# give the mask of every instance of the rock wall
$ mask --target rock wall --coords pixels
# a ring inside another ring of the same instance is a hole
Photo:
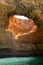
[[[12,40],[12,38],[14,36],[10,37],[12,35],[9,33],[8,32],[6,33],[4,27],[6,24],[9,25],[8,19],[11,16],[15,14],[20,14],[20,15],[24,15],[34,20],[34,22],[36,25],[38,29],[37,32],[34,34],[35,36],[34,36],[36,39],[34,40],[34,42],[33,42],[33,48],[34,48],[34,46],[36,47],[36,50],[39,50],[35,52],[36,54],[38,53],[38,55],[41,53],[43,54],[42,50],[43,50],[43,0],[0,0],[0,31],[1,31],[0,34],[1,37],[0,37],[0,42],[4,43],[5,41],[6,45],[5,46],[6,47],[7,43],[12,43],[13,42],[14,43],[14,41],[11,41],[9,42],[9,40],[11,38],[11,40]],[[4,38],[2,38],[2,34]],[[5,33],[3,34],[4,31]],[[9,37],[7,38],[7,36]],[[4,39],[4,42],[3,39]],[[2,32],[2,33],[1,33]],[[7,33],[8,33],[8,34]],[[10,35],[10,36],[9,35]],[[5,38],[5,39],[4,38]],[[6,41],[5,40],[6,40]],[[8,41],[7,40],[8,40]],[[24,41],[23,41],[24,42]],[[28,41],[27,41],[28,42]],[[2,47],[3,47],[3,46]]]

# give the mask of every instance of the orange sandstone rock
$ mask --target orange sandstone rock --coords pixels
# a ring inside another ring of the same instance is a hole
[[[33,20],[28,18],[24,16],[16,15],[15,15],[9,18],[9,24],[7,29],[5,30],[11,31],[15,37],[15,38],[19,36],[20,35],[25,35],[36,31],[37,30],[37,26],[34,24]]]

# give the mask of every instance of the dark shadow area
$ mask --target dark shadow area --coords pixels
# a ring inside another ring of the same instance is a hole
[[[12,33],[8,31],[3,31],[3,34],[1,33],[0,34],[2,34],[2,35],[0,35],[1,42],[0,42],[0,58],[5,58],[5,57],[32,57],[32,56],[35,57],[36,56],[39,57],[39,56],[43,56],[43,48],[42,49],[39,49],[38,44],[40,44],[40,43],[36,42],[37,38],[35,36],[36,33],[32,33],[24,36],[21,36],[21,37],[20,36],[18,40],[14,39],[13,35],[12,35]],[[2,38],[2,36],[5,38]],[[36,42],[36,43],[35,42]],[[16,44],[16,45],[15,44]],[[41,46],[41,45],[40,46]]]

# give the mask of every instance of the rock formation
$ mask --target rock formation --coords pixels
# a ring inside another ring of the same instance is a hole
[[[0,0],[0,41],[1,43],[0,43],[1,45],[0,45],[0,49],[2,47],[6,48],[6,47],[9,48],[9,47],[14,49],[14,47],[17,49],[18,49],[18,47],[19,47],[20,49],[26,49],[24,51],[20,51],[21,52],[21,54],[20,53],[16,52],[16,55],[18,53],[19,56],[19,54],[21,55],[27,53],[27,51],[29,52],[31,50],[30,54],[31,54],[31,52],[35,52],[36,55],[40,55],[40,54],[43,54],[42,50],[43,51],[43,0]],[[12,35],[12,32],[9,31],[6,31],[6,29],[5,26],[7,26],[7,27],[9,26],[9,17],[11,17],[16,14],[18,15],[23,15],[26,16],[34,21],[34,24],[37,26],[37,32],[36,33],[33,33],[28,36],[28,34],[26,36],[25,35],[24,36],[19,36],[19,38],[20,40],[19,41],[17,39],[15,41],[14,36]],[[23,43],[27,43],[27,45],[23,44],[23,45],[19,46],[20,45],[20,43],[18,43],[18,42],[21,42],[21,44]],[[30,44],[30,41],[29,41],[31,39],[31,41],[34,40],[33,42],[31,42],[31,43],[33,43],[33,44]],[[20,39],[23,38],[24,39],[24,41]],[[18,44],[18,46],[16,46],[16,43]],[[33,50],[31,49],[35,49],[36,51]],[[28,49],[30,48],[30,50],[27,50]],[[29,42],[29,45],[28,45],[28,42]],[[11,43],[14,43],[11,45]],[[25,40],[27,40],[26,42]],[[30,47],[28,47],[30,45]],[[24,52],[24,51],[26,51],[26,52]],[[33,55],[34,53],[32,53]],[[31,39],[32,36],[32,39]],[[29,53],[28,53],[29,56]],[[10,40],[10,39],[12,39]],[[15,43],[15,42],[17,42]],[[15,46],[13,47],[13,46]],[[29,39],[29,40],[28,39]],[[21,41],[22,41],[22,42]],[[10,43],[10,44],[9,43]],[[13,44],[14,44],[14,45]],[[9,46],[10,45],[10,46]],[[27,46],[27,47],[26,47]],[[27,51],[26,51],[27,50]],[[23,52],[23,53],[22,52]]]
[[[15,15],[9,18],[9,24],[7,28],[5,29],[12,32],[15,37],[19,35],[19,34],[22,35],[27,33],[28,34],[29,34],[36,31],[37,27],[34,23],[33,20],[30,19],[25,17],[26,16]]]

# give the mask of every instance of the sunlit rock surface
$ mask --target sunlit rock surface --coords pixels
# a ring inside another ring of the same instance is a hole
[[[20,15],[15,15],[9,18],[9,24],[7,29],[5,30],[8,30],[12,32],[15,37],[15,38],[19,36],[20,34],[21,36],[24,35],[29,34],[35,32],[37,30],[37,26],[34,24],[33,20],[27,18],[27,17]]]

